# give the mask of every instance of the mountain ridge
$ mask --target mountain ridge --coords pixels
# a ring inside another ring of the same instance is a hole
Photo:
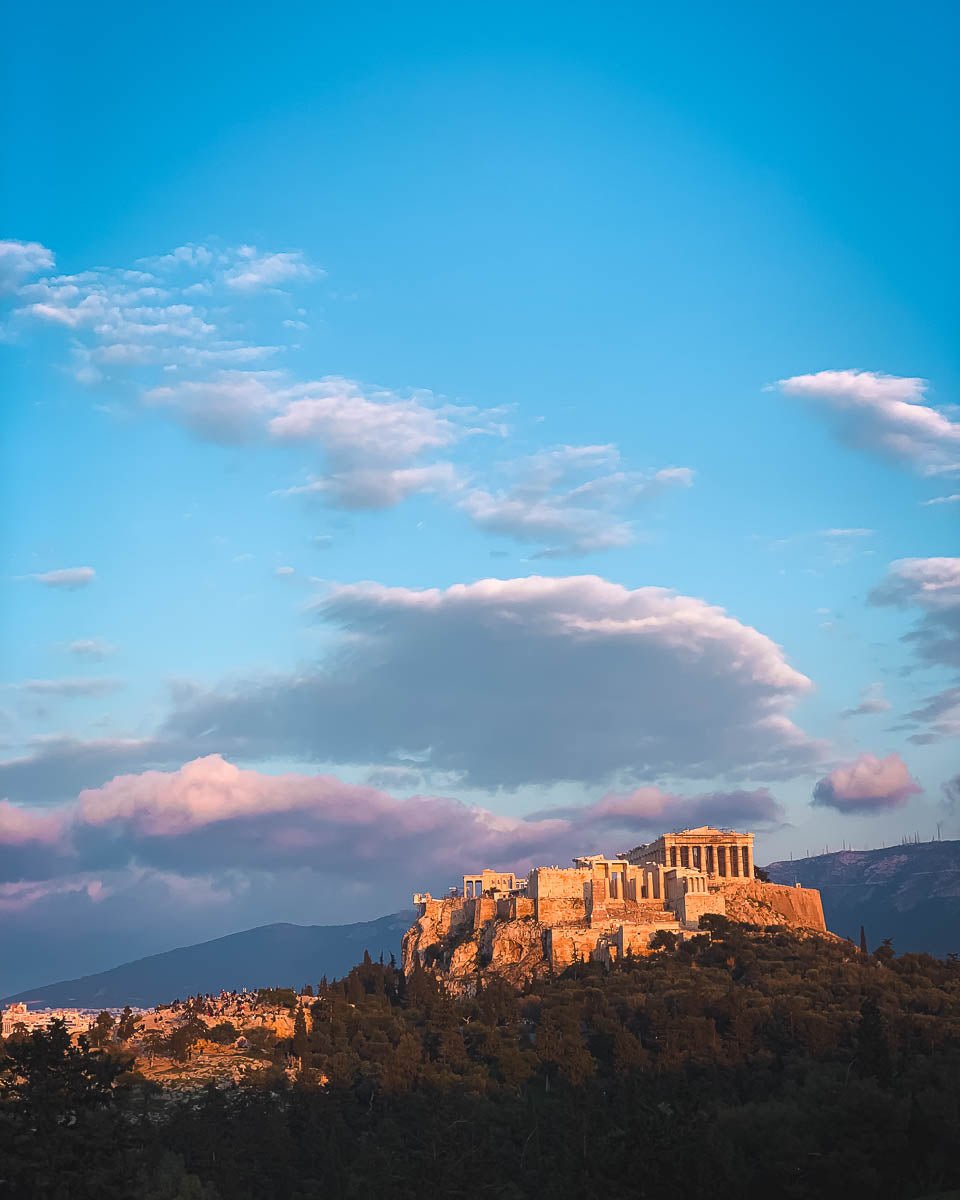
[[[2,1005],[20,1001],[47,1007],[119,1007],[125,1004],[146,1008],[190,994],[266,986],[316,984],[320,977],[346,974],[367,949],[373,957],[394,955],[399,958],[401,938],[414,915],[403,911],[365,922],[327,926],[274,923],[131,960],[101,972],[26,989],[0,999]]]
[[[831,931],[857,941],[861,924],[864,928],[871,948],[889,936],[898,952],[960,953],[960,840],[945,840],[893,846],[870,850],[845,850],[803,859],[773,862],[765,868],[773,882],[817,888],[821,894],[827,926]]]

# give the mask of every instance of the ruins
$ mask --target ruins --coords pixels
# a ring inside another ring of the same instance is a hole
[[[705,826],[669,833],[610,859],[598,853],[575,858],[571,867],[538,866],[525,877],[488,868],[462,876],[462,886],[437,899],[427,893],[414,894],[418,917],[403,941],[403,966],[408,973],[417,964],[437,971],[453,991],[470,992],[484,973],[499,974],[518,984],[543,973],[562,970],[577,961],[611,962],[624,956],[649,953],[657,931],[668,931],[681,940],[701,933],[700,918],[713,914],[760,926],[784,925],[826,932],[821,902],[817,890],[766,883],[755,877],[753,834]]]

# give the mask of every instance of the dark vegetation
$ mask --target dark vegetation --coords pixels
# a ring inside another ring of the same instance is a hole
[[[668,1197],[925,1200],[960,1187],[960,961],[894,953],[888,943],[867,956],[850,943],[828,942],[776,930],[765,934],[713,918],[711,933],[608,971],[584,964],[521,995],[493,981],[473,1000],[450,1000],[422,970],[405,980],[393,965],[366,960],[341,981],[321,984],[292,1038],[262,1047],[262,1065],[241,1088],[174,1097],[139,1082],[128,1053],[105,1036],[103,1050],[71,1046],[63,1031],[7,1038],[0,1080],[0,1196],[44,1200],[128,1197],[140,1200],[300,1200],[384,1197]]]

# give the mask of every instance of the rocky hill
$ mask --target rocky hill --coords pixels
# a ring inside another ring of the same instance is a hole
[[[766,868],[772,880],[786,885],[799,881],[803,886],[820,890],[828,929],[857,941],[863,924],[871,949],[885,937],[891,938],[897,951],[927,952],[938,955],[960,952],[960,841],[952,840],[898,846],[866,851],[846,851],[797,860],[774,862]]]
[[[101,973],[30,989],[0,1000],[1,1005],[15,1000],[46,1007],[108,1008],[124,1006],[151,1007],[176,997],[277,984],[293,987],[315,982],[323,976],[343,976],[361,959],[365,949],[374,957],[400,954],[401,938],[413,919],[413,913],[400,912],[368,922],[337,926],[300,926],[292,924],[272,924],[130,962]]]
[[[684,895],[681,901],[610,899],[607,881],[589,875],[589,868],[573,871],[540,867],[530,874],[533,896],[422,898],[416,920],[404,937],[402,961],[408,975],[420,965],[438,976],[448,993],[471,996],[481,982],[494,976],[516,987],[562,972],[577,963],[592,961],[609,965],[626,956],[645,956],[660,947],[699,936],[701,917],[716,915],[763,929],[774,925],[829,939],[819,897],[815,890],[752,880],[712,879],[710,889]],[[543,876],[559,876],[563,885],[579,874],[576,886],[583,896],[559,899],[545,896]]]

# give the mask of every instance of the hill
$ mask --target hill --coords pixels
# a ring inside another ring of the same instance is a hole
[[[297,1028],[288,1009],[272,1029],[244,1020],[243,1043],[198,1036],[206,1004],[175,1011],[165,1046],[135,1032],[119,1058],[75,1050],[56,1029],[35,1039],[9,1038],[0,1068],[0,1141],[9,1196],[95,1200],[127,1196],[251,1200],[354,1200],[358,1197],[588,1200],[617,1195],[723,1200],[768,1196],[793,1200],[944,1200],[960,1186],[960,962],[915,955],[863,954],[846,941],[783,929],[773,934],[714,915],[711,932],[644,956],[575,964],[562,975],[542,978],[526,996],[497,980],[472,997],[443,996],[430,973],[365,962],[317,992]],[[126,1070],[131,1051],[144,1074]],[[217,1075],[221,1087],[199,1087]]]
[[[960,840],[903,845],[870,851],[844,851],[798,860],[775,862],[765,868],[774,882],[800,885],[820,890],[827,927],[834,932],[858,941],[860,926],[864,925],[871,948],[889,936],[898,952],[960,953]]]
[[[373,957],[399,955],[401,938],[413,919],[413,914],[400,912],[372,921],[339,926],[300,926],[286,923],[272,924],[136,960],[96,974],[35,988],[4,998],[0,1003],[23,1001],[39,1006],[84,1008],[132,1006],[147,1007],[193,994],[280,984],[297,986],[348,973],[367,949]]]

